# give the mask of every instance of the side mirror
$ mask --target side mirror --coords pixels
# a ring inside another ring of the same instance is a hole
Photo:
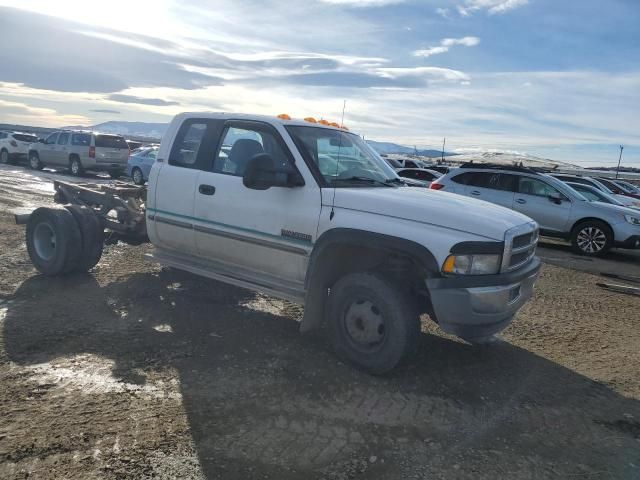
[[[564,199],[563,195],[562,194],[558,192],[551,193],[548,197],[550,201],[556,204],[561,204]]]
[[[38,143],[43,143],[43,144],[45,143],[45,139],[42,138],[38,138]]]
[[[250,159],[246,166],[243,176],[243,183],[245,187],[257,190],[266,190],[272,187],[296,187],[304,185],[304,181],[300,175],[296,172],[287,171],[281,167],[277,167],[273,158],[269,153],[262,153],[256,155]]]

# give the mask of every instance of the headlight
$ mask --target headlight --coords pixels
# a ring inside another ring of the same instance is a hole
[[[625,214],[624,217],[627,222],[634,225],[639,226],[640,226],[640,217],[635,216],[627,214]]]
[[[502,257],[498,254],[465,254],[463,255],[449,255],[445,261],[442,268],[443,273],[465,275],[478,275],[497,274],[500,270]]]

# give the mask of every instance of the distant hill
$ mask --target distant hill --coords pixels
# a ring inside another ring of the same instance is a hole
[[[372,147],[380,154],[412,154],[416,153],[416,150],[412,147],[405,146],[389,142],[379,142],[371,140],[367,140],[367,143]],[[440,157],[442,154],[442,150],[426,149],[417,149],[417,156],[434,157]],[[444,155],[449,156],[456,155],[455,153],[445,152]]]
[[[87,129],[107,133],[119,134],[129,137],[139,137],[156,139],[160,139],[166,131],[169,123],[154,123],[138,122],[116,121],[110,121],[91,126],[69,126],[63,128],[74,129]]]

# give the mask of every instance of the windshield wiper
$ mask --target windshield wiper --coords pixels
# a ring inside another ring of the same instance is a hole
[[[373,185],[377,185],[389,187],[393,187],[389,181],[394,179],[390,179],[382,181],[368,177],[360,176],[352,176],[350,177],[342,178],[338,178],[332,179],[333,183],[340,181],[340,182],[361,183],[365,183]]]

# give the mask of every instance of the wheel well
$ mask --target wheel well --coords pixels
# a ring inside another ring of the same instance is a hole
[[[387,278],[393,279],[399,286],[416,298],[416,304],[420,312],[432,312],[432,307],[424,281],[425,278],[433,276],[433,265],[425,265],[424,260],[406,250],[385,245],[365,245],[376,241],[349,243],[336,242],[325,246],[310,260],[307,282],[307,292],[305,302],[305,312],[300,331],[306,332],[319,327],[324,321],[325,303],[331,288],[340,278],[349,273],[362,272],[381,273]]]
[[[572,236],[577,226],[581,224],[586,222],[593,221],[601,223],[605,225],[610,231],[613,235],[613,229],[610,224],[606,221],[599,218],[591,217],[586,217],[579,220],[574,223],[571,229],[571,234]]]
[[[73,159],[78,159],[76,160],[80,161],[80,158],[78,154],[73,153],[69,155],[69,159],[70,163]]]
[[[404,284],[411,288],[418,288],[421,281],[428,275],[417,259],[406,253],[389,251],[383,248],[349,244],[337,244],[323,251],[316,260],[317,267],[313,273],[314,276],[320,275],[323,287],[330,288],[340,278],[349,273],[356,272],[376,272],[391,276],[397,281]]]

